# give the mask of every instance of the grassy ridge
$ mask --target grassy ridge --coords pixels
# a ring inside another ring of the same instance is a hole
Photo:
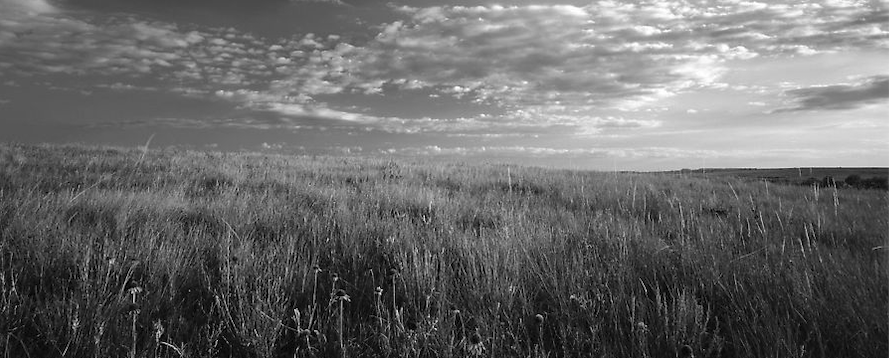
[[[872,189],[889,189],[889,183],[886,178],[889,174],[889,168],[883,167],[862,167],[842,168],[820,167],[818,168],[709,168],[693,170],[685,169],[678,171],[670,171],[665,173],[707,177],[735,177],[761,181],[765,180],[774,183],[810,186],[814,185],[827,186],[854,187]],[[851,176],[859,179],[845,182]]]
[[[0,353],[13,357],[112,357],[503,356],[675,357],[686,345],[698,357],[875,357],[887,351],[887,235],[889,221],[886,192],[772,185],[725,178],[702,179],[660,175],[591,173],[502,166],[463,166],[353,159],[130,150],[97,148],[0,145],[0,335]]]

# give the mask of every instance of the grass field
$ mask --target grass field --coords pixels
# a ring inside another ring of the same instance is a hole
[[[889,200],[885,191],[776,185],[727,177],[698,178],[663,174],[623,174],[552,170],[500,165],[478,166],[348,158],[282,156],[59,146],[2,145],[0,153],[0,353],[4,357],[469,357],[674,357],[691,352],[696,357],[881,357],[889,350],[887,256]]]
[[[849,168],[827,167],[815,168],[802,167],[798,168],[709,168],[692,170],[688,169],[666,172],[664,173],[709,177],[733,177],[749,179],[770,181],[774,183],[801,185],[811,185],[807,182],[820,181],[826,178],[831,178],[842,186],[845,179],[853,175],[865,179],[880,178],[884,183],[889,175],[889,168],[883,167],[853,167]]]

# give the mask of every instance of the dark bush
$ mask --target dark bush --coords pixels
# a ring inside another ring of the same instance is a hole
[[[889,179],[886,177],[873,177],[869,179],[863,180],[862,179],[861,186],[868,189],[878,189],[885,190],[889,189]]]

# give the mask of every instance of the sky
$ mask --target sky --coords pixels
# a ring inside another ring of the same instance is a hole
[[[660,170],[707,167],[889,166],[889,1],[704,1],[378,0],[0,0],[0,141],[28,143],[80,143],[122,146],[174,147],[187,149],[416,159],[422,161],[463,161],[602,170]]]

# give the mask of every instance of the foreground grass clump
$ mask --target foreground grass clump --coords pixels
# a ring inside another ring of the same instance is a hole
[[[697,357],[876,357],[887,352],[887,234],[889,226],[885,191],[769,185],[726,178],[708,179],[661,175],[594,173],[497,166],[439,165],[340,158],[320,158],[189,152],[63,147],[0,145],[0,355],[12,357],[414,357],[520,356],[671,357],[693,354]]]

